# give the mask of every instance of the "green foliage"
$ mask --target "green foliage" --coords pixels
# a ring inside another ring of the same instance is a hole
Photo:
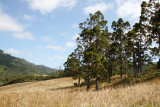
[[[157,19],[159,15],[159,5],[152,0],[148,1],[150,3],[142,2],[141,7],[141,15],[139,18],[139,22],[134,25],[132,30],[128,21],[124,22],[122,18],[117,21],[113,21],[111,26],[114,32],[109,33],[108,31],[107,22],[104,18],[103,14],[99,11],[94,14],[89,14],[89,18],[87,18],[85,22],[79,24],[79,27],[81,30],[80,36],[77,39],[77,43],[83,50],[78,50],[73,52],[68,58],[64,65],[65,65],[65,74],[71,76],[75,79],[79,77],[83,78],[87,83],[87,91],[89,88],[90,80],[96,80],[96,90],[98,87],[98,80],[108,79],[108,77],[110,82],[112,76],[115,75],[120,74],[122,80],[124,74],[129,76],[133,74],[136,78],[140,77],[138,75],[149,69],[151,69],[150,65],[155,66],[151,64],[153,57],[157,57],[159,49],[157,47],[151,48],[151,46],[155,40],[154,35],[158,35],[157,31],[159,28],[155,22],[155,19]],[[130,78],[126,79],[120,82],[130,82]],[[151,12],[151,8],[158,9]]]

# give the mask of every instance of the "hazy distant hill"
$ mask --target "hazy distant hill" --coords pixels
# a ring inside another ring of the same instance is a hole
[[[7,74],[7,75],[9,74],[13,75],[11,74],[16,75],[46,75],[52,73],[56,71],[56,69],[52,69],[48,67],[41,65],[36,65],[29,62],[24,59],[18,58],[5,53],[4,52],[3,50],[0,50],[0,72],[1,76]]]

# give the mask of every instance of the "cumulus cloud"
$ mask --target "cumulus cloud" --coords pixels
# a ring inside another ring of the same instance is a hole
[[[23,39],[34,40],[33,35],[29,32],[24,32],[24,26],[20,25],[15,19],[3,12],[2,11],[0,8],[0,31],[3,32],[7,32],[5,31],[14,33],[12,35],[12,36],[19,39]],[[24,15],[24,18],[29,19],[31,19],[31,17]]]
[[[124,17],[128,17],[132,20],[134,20],[138,19],[138,18],[140,15],[141,11],[141,7],[140,6],[143,0],[116,0],[116,3],[118,7],[116,13],[117,11],[118,16],[124,18]],[[144,1],[149,1],[147,0],[146,0]]]
[[[85,14],[87,14],[92,13],[92,14],[96,12],[97,11],[105,12],[106,11],[113,7],[113,5],[111,4],[107,4],[104,2],[99,2],[101,3],[97,3],[93,5],[91,5],[89,6],[84,8],[83,10]]]
[[[24,40],[25,39],[30,40],[34,40],[35,39],[31,33],[29,32],[23,32],[21,33],[14,33],[12,36],[16,38]]]
[[[62,7],[69,8],[73,8],[77,2],[77,0],[26,0],[24,1],[28,2],[29,5],[32,10],[39,11],[43,14],[45,14],[49,13],[53,11],[57,8]]]
[[[23,31],[23,26],[21,25],[14,19],[8,15],[2,12],[0,8],[0,31],[6,31],[19,32]]]
[[[13,48],[11,48],[5,51],[10,54],[19,54],[28,56],[32,56],[32,53],[26,52],[22,52]]]
[[[17,50],[16,50],[13,48],[6,50],[7,53],[16,54],[20,54],[21,52]]]
[[[56,51],[65,51],[66,49],[60,46],[50,45],[49,45],[45,48],[48,49],[52,49]]]

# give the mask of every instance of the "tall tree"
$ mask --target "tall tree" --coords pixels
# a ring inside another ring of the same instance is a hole
[[[90,14],[90,18],[87,18],[86,22],[80,23],[80,29],[83,31],[80,33],[80,37],[77,40],[77,41],[84,49],[84,60],[83,62],[86,68],[85,71],[87,82],[87,90],[89,90],[90,84],[89,86],[91,78],[95,78],[96,80],[96,90],[98,90],[98,82],[100,78],[100,75],[104,68],[103,64],[101,60],[103,57],[105,51],[107,47],[108,41],[106,37],[105,37],[108,32],[108,27],[106,26],[107,22],[104,18],[103,14],[99,11],[94,14]]]
[[[133,57],[130,59],[132,60],[133,70],[135,78],[139,77],[138,76],[137,65],[137,60],[136,53],[137,49],[136,45],[137,41],[137,36],[139,36],[135,33],[134,29],[130,31],[129,31],[127,35],[129,36],[127,36],[128,40],[127,38],[128,42],[128,52],[129,56]]]
[[[128,21],[126,22],[125,23],[121,17],[117,22],[113,21],[112,26],[113,32],[114,30],[113,35],[115,39],[114,38],[115,41],[113,42],[115,42],[119,45],[118,49],[119,55],[120,65],[121,63],[120,68],[120,74],[122,80],[123,74],[123,65],[124,59],[123,61],[124,56],[122,55],[124,55],[124,51],[126,40],[125,42],[126,32],[129,30],[130,26],[130,25]]]
[[[147,9],[147,13],[146,13],[148,16],[148,21],[150,25],[149,27],[148,25],[148,33],[150,33],[152,40],[153,40],[158,43],[159,47],[157,48],[155,47],[151,49],[153,50],[152,53],[156,54],[158,53],[155,53],[158,49],[159,53],[158,51],[159,55],[158,54],[159,58],[159,63],[158,61],[157,65],[160,70],[160,56],[159,56],[160,54],[160,5],[159,0],[149,0]]]

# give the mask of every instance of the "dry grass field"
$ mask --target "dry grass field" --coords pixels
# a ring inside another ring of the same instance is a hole
[[[92,89],[88,92],[85,92],[85,87],[81,88],[84,89],[84,90],[80,90],[77,88],[64,88],[66,87],[70,87],[77,81],[74,81],[70,78],[64,78],[60,79],[57,79],[38,82],[19,83],[2,87],[0,87],[0,107],[140,107],[160,107],[160,79],[156,79],[149,82],[141,83],[132,86],[120,87],[115,89],[113,88],[109,88],[103,89],[97,92]]]

